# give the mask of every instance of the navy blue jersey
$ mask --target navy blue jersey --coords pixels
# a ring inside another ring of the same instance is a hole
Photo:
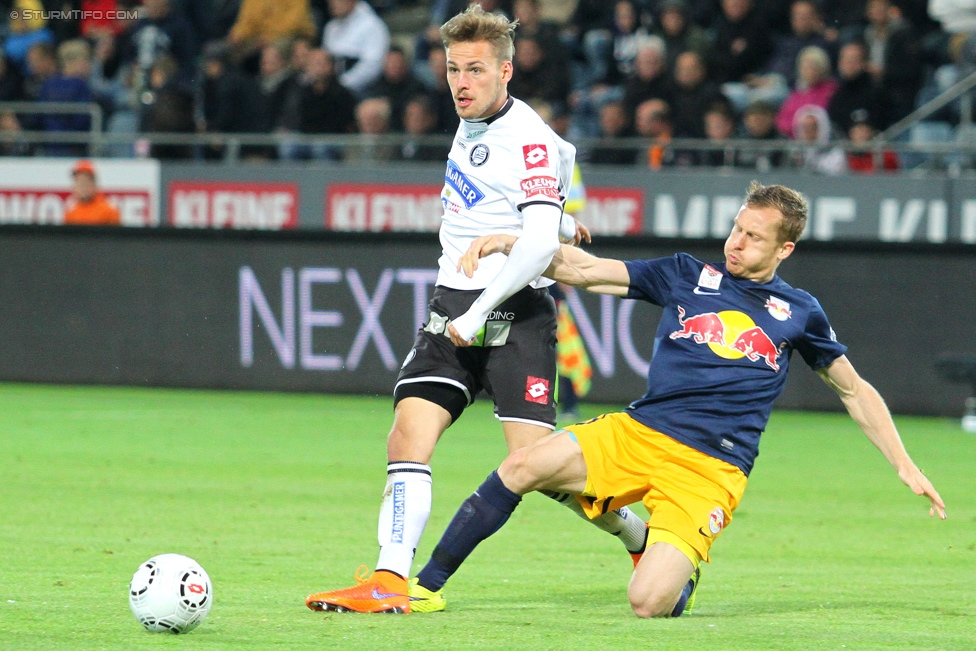
[[[667,258],[625,262],[631,279],[627,298],[645,300],[664,308],[655,338],[646,394],[626,409],[633,418],[693,448],[737,466],[748,476],[757,455],[760,437],[768,421],[774,401],[783,390],[792,351],[796,349],[814,371],[827,366],[847,350],[838,342],[818,301],[807,292],[793,288],[777,276],[765,284],[731,276],[724,263],[706,264],[685,253]]]

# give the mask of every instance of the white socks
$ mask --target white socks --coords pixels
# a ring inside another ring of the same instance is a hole
[[[591,522],[600,529],[618,537],[630,553],[642,553],[645,547],[647,531],[646,523],[626,506],[606,513],[593,519],[588,518],[575,495],[567,493],[561,493],[549,491],[540,491],[544,494],[565,506],[582,518]]]
[[[388,478],[383,496],[378,525],[378,540],[381,549],[376,569],[388,570],[409,579],[413,558],[431,511],[432,491],[430,466],[412,462],[390,462],[388,466]]]

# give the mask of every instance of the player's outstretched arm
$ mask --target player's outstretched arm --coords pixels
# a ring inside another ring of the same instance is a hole
[[[585,252],[574,246],[563,244],[553,257],[549,266],[543,275],[570,285],[585,288],[592,292],[610,294],[622,296],[626,294],[631,281],[625,264],[619,260],[599,258]],[[458,268],[471,278],[478,265],[478,259],[497,253],[509,254],[514,243],[519,240],[516,236],[499,234],[477,237],[459,260]]]
[[[912,460],[903,444],[884,400],[872,385],[859,376],[846,356],[842,356],[818,372],[822,379],[839,394],[848,412],[871,442],[877,447],[896,470],[900,479],[916,494],[930,499],[930,516],[938,515],[941,519],[946,519],[945,504],[938,492]]]

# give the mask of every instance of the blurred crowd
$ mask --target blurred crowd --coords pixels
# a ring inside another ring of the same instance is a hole
[[[767,169],[790,164],[828,173],[898,169],[900,162],[892,152],[858,153],[835,146],[842,141],[864,143],[976,69],[976,0],[482,0],[483,7],[519,20],[511,94],[532,104],[557,130],[572,139],[599,138],[600,145],[583,150],[580,157],[593,164],[668,166],[703,165]],[[442,160],[447,151],[422,136],[454,133],[458,121],[446,81],[446,62],[437,27],[467,6],[464,0],[0,0],[5,22],[0,29],[0,101],[97,102],[103,110],[105,130],[112,133],[281,133],[278,145],[244,146],[244,158],[299,160],[305,159]],[[30,144],[10,135],[22,130],[85,131],[91,128],[89,114],[36,114],[3,110],[0,114],[0,155],[84,155],[84,144]],[[136,144],[111,145],[112,156],[149,155],[165,159],[222,157],[222,146],[149,145],[143,150]],[[290,134],[406,134],[399,145],[343,148],[313,145]],[[711,140],[748,139],[764,146],[681,150],[669,143],[681,137]],[[404,11],[426,13],[426,28],[402,29]],[[933,118],[950,126],[960,121],[958,105],[952,103]],[[616,147],[617,139],[637,137],[651,144],[640,149]],[[790,139],[802,147],[775,147]]]

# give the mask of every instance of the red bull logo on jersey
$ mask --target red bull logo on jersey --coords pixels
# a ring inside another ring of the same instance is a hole
[[[446,183],[457,192],[467,209],[469,209],[484,199],[485,195],[460,169],[452,160],[448,160],[445,178]]]
[[[678,306],[678,319],[681,329],[673,332],[669,335],[670,340],[691,339],[694,343],[707,345],[714,354],[727,359],[736,359],[744,357],[754,362],[762,361],[775,372],[779,371],[778,357],[786,346],[786,342],[776,346],[770,337],[746,314],[736,311],[709,312],[688,316],[683,307]]]

